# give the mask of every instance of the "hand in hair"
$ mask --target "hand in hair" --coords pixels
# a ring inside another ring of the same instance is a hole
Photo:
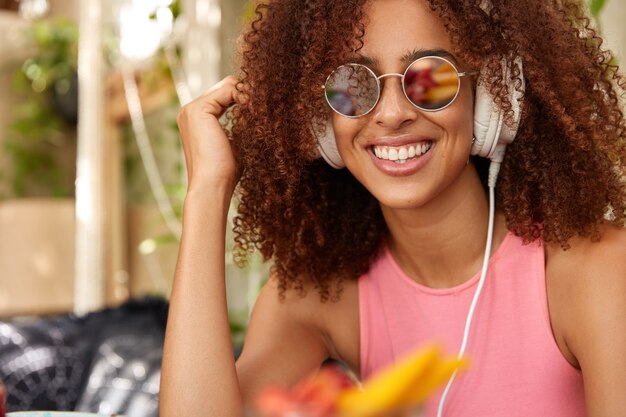
[[[230,76],[222,80],[202,95],[182,108],[177,119],[186,161],[190,189],[197,185],[201,187],[206,183],[212,184],[216,183],[228,185],[232,191],[237,181],[237,167],[231,145],[225,132],[218,120],[236,100],[238,78]]]

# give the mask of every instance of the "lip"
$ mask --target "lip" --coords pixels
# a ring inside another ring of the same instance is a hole
[[[380,159],[376,157],[373,151],[373,145],[368,147],[367,151],[374,165],[382,172],[387,175],[395,177],[409,176],[420,170],[429,160],[433,152],[436,148],[436,142],[427,140],[431,142],[431,148],[422,156],[412,159],[407,160],[405,163],[398,163],[394,161]],[[380,144],[376,146],[400,146],[418,142],[422,142],[426,140],[415,141],[415,137],[413,137],[412,141],[404,142],[396,142],[399,144],[391,144],[385,141],[385,145]]]

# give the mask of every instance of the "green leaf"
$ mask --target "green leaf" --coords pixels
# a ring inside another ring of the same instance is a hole
[[[47,196],[67,196],[73,194],[73,186],[68,179],[74,176],[73,168],[60,165],[61,155],[72,151],[71,137],[73,126],[69,125],[56,113],[50,98],[50,89],[72,81],[76,70],[77,60],[78,28],[75,23],[65,20],[42,20],[32,24],[27,33],[36,46],[36,53],[28,59],[13,73],[12,88],[22,96],[21,104],[14,109],[14,118],[9,122],[5,132],[6,138],[2,147],[12,163],[10,168],[1,179],[12,191],[11,195],[18,197],[46,195]]]
[[[606,3],[606,0],[591,0],[590,6],[590,10],[592,15],[597,18],[604,7]]]

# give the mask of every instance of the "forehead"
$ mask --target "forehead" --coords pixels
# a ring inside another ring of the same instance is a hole
[[[450,38],[439,18],[429,8],[425,0],[372,0],[365,11],[367,16],[362,48],[359,53],[375,60],[386,67],[400,64],[403,57],[409,52],[422,49],[427,50],[443,49],[451,52],[453,48]]]

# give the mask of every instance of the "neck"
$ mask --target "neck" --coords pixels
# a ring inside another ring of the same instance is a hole
[[[456,182],[452,184],[441,194],[422,207],[409,209],[396,209],[381,207],[389,230],[388,246],[392,254],[404,272],[418,283],[434,288],[449,288],[463,283],[480,271],[486,242],[488,223],[488,198],[473,167],[469,164]],[[502,218],[496,217],[492,253],[499,245],[507,232]]]

